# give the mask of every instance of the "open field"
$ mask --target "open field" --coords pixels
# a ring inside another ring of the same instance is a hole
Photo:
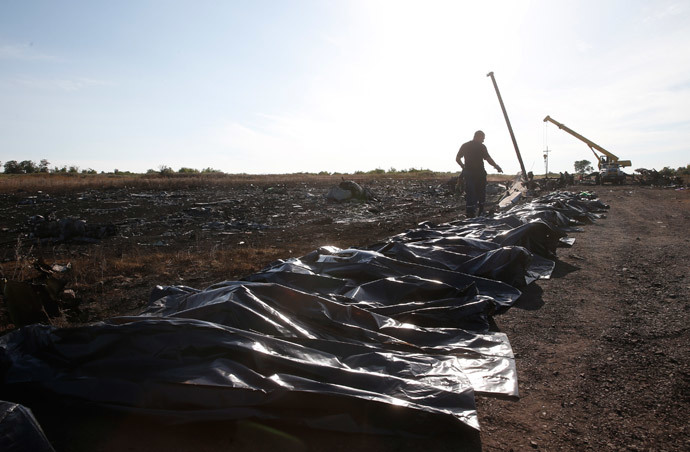
[[[600,199],[611,206],[608,217],[584,228],[572,248],[560,249],[553,279],[532,283],[514,308],[495,318],[496,328],[508,335],[516,355],[521,398],[519,402],[479,396],[477,403],[482,434],[419,440],[286,429],[269,433],[252,423],[162,429],[120,418],[102,424],[89,419],[61,419],[48,410],[36,414],[57,450],[316,450],[553,450],[681,451],[690,448],[686,414],[690,408],[690,311],[688,265],[690,261],[690,197],[687,191],[634,186],[595,187]],[[219,281],[237,279],[256,271],[276,259],[303,255],[324,244],[343,248],[368,245],[413,227],[421,221],[444,222],[462,217],[461,199],[446,183],[447,177],[351,177],[373,191],[377,199],[369,202],[329,203],[323,197],[341,176],[306,176],[224,180],[119,182],[101,187],[91,185],[42,187],[22,182],[1,189],[0,258],[4,277],[18,281],[38,276],[33,264],[39,257],[47,264],[71,264],[66,288],[74,291],[74,309],[53,321],[59,325],[77,324],[141,311],[154,285],[186,285],[201,289]],[[90,225],[113,225],[117,233],[85,243],[61,240],[29,240],[30,217],[59,218],[78,217]],[[0,311],[0,322],[5,332],[12,328],[6,310]]]
[[[370,244],[411,227],[422,221],[441,221],[457,217],[463,209],[459,207],[460,198],[444,185],[450,177],[397,177],[353,176],[354,180],[371,189],[379,200],[370,202],[332,203],[325,199],[328,189],[342,181],[342,176],[289,175],[285,176],[261,176],[146,178],[67,178],[47,184],[35,184],[42,178],[13,178],[0,192],[3,207],[0,233],[2,272],[9,279],[25,279],[38,276],[32,265],[36,257],[50,263],[72,264],[69,286],[83,302],[79,310],[82,321],[92,321],[116,314],[134,313],[147,301],[150,290],[156,285],[183,284],[201,288],[220,281],[240,278],[256,271],[276,259],[303,255],[324,244],[346,247]],[[42,244],[27,237],[31,230],[29,219],[38,215],[50,219],[79,218],[91,225],[115,225],[118,233],[95,243],[44,239]],[[106,182],[104,188],[93,185],[98,180]]]

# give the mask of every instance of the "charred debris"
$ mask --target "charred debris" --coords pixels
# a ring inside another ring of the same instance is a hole
[[[112,318],[97,323],[67,328],[34,323],[49,318],[48,301],[64,306],[68,298],[58,276],[69,268],[38,263],[46,279],[37,286],[19,287],[8,281],[4,286],[4,301],[18,304],[20,299],[42,304],[45,318],[24,321],[31,324],[0,337],[1,397],[12,406],[45,397],[68,401],[73,410],[85,406],[154,416],[164,423],[187,423],[248,418],[320,429],[373,433],[426,435],[479,429],[474,396],[519,397],[515,362],[508,336],[492,328],[492,316],[508,314],[527,284],[551,277],[559,247],[573,246],[574,239],[567,235],[604,216],[607,208],[592,192],[558,191],[535,197],[527,189],[500,187],[491,215],[439,224],[428,222],[358,250],[323,246],[303,256],[279,260],[240,280],[219,282],[204,289],[181,286],[158,286],[153,290],[147,308],[138,316]],[[354,198],[377,199],[372,190],[339,185]],[[0,425],[0,438],[9,434],[13,422],[8,416]],[[183,214],[206,216],[209,204]]]

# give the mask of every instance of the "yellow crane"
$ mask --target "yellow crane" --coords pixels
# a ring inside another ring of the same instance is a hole
[[[550,117],[548,115],[544,118],[544,122],[550,122],[556,125],[560,129],[572,135],[587,144],[594,154],[597,160],[600,169],[604,164],[616,163],[623,167],[627,167],[631,166],[631,160],[620,160],[617,156],[600,146]],[[595,149],[604,155],[601,156],[595,152]]]
[[[553,119],[548,115],[544,118],[544,122],[550,122],[556,125],[559,129],[563,130],[587,144],[595,156],[601,175],[601,182],[608,182],[621,183],[625,181],[625,174],[619,167],[627,167],[631,166],[631,160],[621,160],[615,155],[592,141]],[[599,154],[595,151],[599,151],[602,155]]]

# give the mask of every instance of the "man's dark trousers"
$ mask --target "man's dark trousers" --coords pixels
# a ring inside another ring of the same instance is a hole
[[[483,171],[477,171],[469,172],[465,171],[463,174],[465,181],[466,214],[469,219],[470,218],[483,213],[486,196],[486,173]]]

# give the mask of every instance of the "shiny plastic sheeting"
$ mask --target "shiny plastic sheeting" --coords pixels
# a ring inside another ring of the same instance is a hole
[[[568,192],[556,192],[535,199],[529,203],[515,206],[505,212],[489,217],[480,217],[439,225],[423,222],[418,229],[410,230],[392,237],[389,241],[416,245],[440,247],[447,251],[474,256],[503,247],[518,246],[526,249],[533,254],[533,267],[528,270],[527,284],[532,277],[548,278],[554,265],[547,262],[555,258],[557,247],[572,245],[574,239],[565,237],[567,232],[576,232],[580,230],[577,226],[589,223],[604,216],[607,206],[590,194],[579,194]],[[505,280],[506,276],[499,276],[500,273],[494,273],[491,278]],[[386,244],[378,244],[373,249],[381,250]],[[472,268],[465,268],[470,273],[477,270]],[[443,265],[448,266],[447,260]]]
[[[174,422],[251,418],[277,420],[315,427],[347,431],[427,433],[466,426],[477,428],[474,392],[517,397],[517,380],[511,347],[505,334],[488,331],[488,316],[508,310],[520,295],[518,288],[551,274],[557,247],[573,242],[564,235],[601,216],[607,207],[591,197],[561,192],[540,198],[501,214],[440,225],[426,223],[365,250],[324,247],[298,259],[281,260],[242,281],[224,282],[202,291],[182,286],[156,288],[145,314],[77,328],[27,327],[0,338],[0,397],[24,393],[58,395],[124,411],[143,413]]]
[[[21,405],[4,401],[0,401],[0,451],[7,452],[54,452],[54,450],[45,436],[42,429],[29,409]]]
[[[434,360],[447,361],[442,355],[452,356],[455,365],[461,372],[457,374],[458,378],[467,378],[475,391],[510,396],[517,396],[513,354],[507,338],[503,333],[490,332],[480,333],[454,328],[426,328],[407,323],[402,323],[390,317],[371,312],[352,304],[344,304],[275,284],[239,282],[225,282],[200,292],[186,288],[168,288],[168,295],[154,302],[146,314],[197,319],[277,337],[293,342],[308,340],[330,341],[327,351],[344,358],[333,343],[363,345],[379,353],[397,351],[415,354],[436,355]],[[352,293],[352,300],[373,299],[377,293],[367,293],[366,288]],[[309,342],[310,347],[318,348],[326,342]]]
[[[285,261],[281,260],[249,278],[254,281],[261,280],[271,282],[272,275],[285,270],[285,265],[289,265],[290,271],[298,271],[303,274],[310,273],[345,280],[348,290],[359,285],[386,278],[398,278],[411,275],[430,280],[440,282],[458,289],[465,289],[473,285],[481,297],[491,300],[495,312],[510,308],[522,293],[515,288],[502,282],[458,272],[390,258],[376,251],[353,249],[344,250],[334,247],[322,247],[300,258],[295,258]],[[386,303],[395,302],[396,294],[392,293],[381,302]]]
[[[389,257],[418,264],[460,272],[504,282],[518,288],[524,287],[538,278],[543,269],[537,265],[532,265],[533,255],[526,248],[509,246],[503,247],[496,245],[495,249],[473,255],[465,254],[432,244],[390,242],[375,250]],[[544,275],[545,279],[550,275],[550,271]]]
[[[488,317],[494,310],[495,303],[492,298],[479,296],[474,285],[461,289],[439,282],[410,275],[399,277],[384,278],[360,285],[344,286],[337,292],[320,292],[320,288],[311,282],[315,280],[317,283],[321,280],[302,273],[291,273],[283,268],[283,271],[254,274],[251,279],[255,282],[268,282],[278,278],[277,285],[287,275],[300,276],[299,281],[291,277],[289,287],[301,293],[311,290],[312,294],[346,305],[356,306],[371,313],[376,313],[391,317],[402,322],[413,323],[420,326],[461,328],[476,332],[487,332],[489,327]],[[413,316],[418,316],[418,321],[413,321]],[[422,322],[422,313],[426,320]]]
[[[425,224],[423,229],[416,230],[395,236],[393,240],[408,242],[424,241],[443,238],[465,238],[492,242],[501,246],[520,246],[533,253],[549,259],[555,258],[560,239],[567,235],[541,219],[519,224],[518,217],[508,215],[508,216],[489,218],[479,218],[455,222],[437,226]]]
[[[464,425],[477,428],[473,390],[451,355],[439,360],[432,356],[364,348],[352,349],[344,361],[336,355],[305,345],[207,321],[185,318],[136,318],[115,319],[85,327],[61,329],[36,325],[24,328],[0,339],[5,372],[3,391],[30,391],[34,394],[46,393],[77,399],[113,409],[153,416],[169,422],[194,422],[248,418],[277,419],[302,425],[346,431],[396,432],[401,431],[454,430]]]

